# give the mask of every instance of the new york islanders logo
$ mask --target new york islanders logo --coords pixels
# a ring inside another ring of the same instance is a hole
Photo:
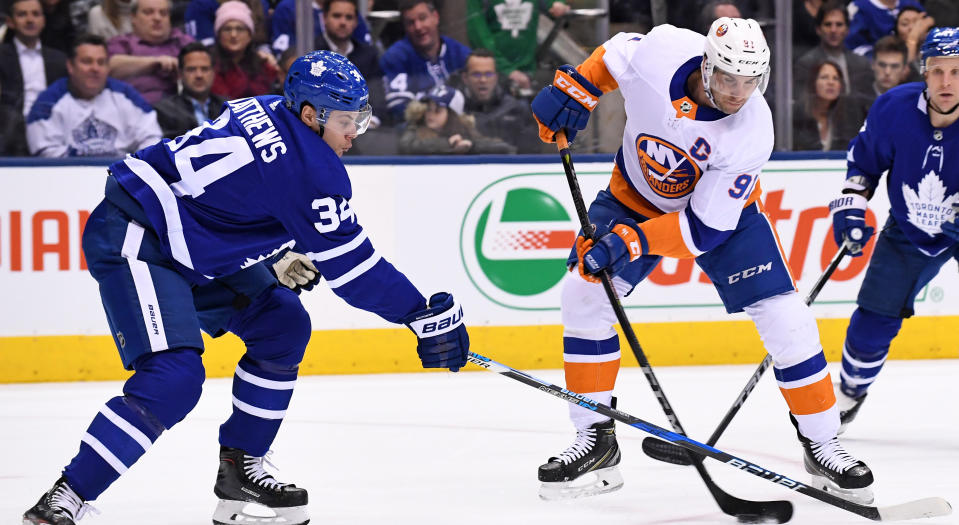
[[[722,24],[717,28],[716,32],[716,36],[721,37],[727,33],[728,29],[728,25],[726,24]]]
[[[701,167],[682,149],[661,138],[645,134],[640,134],[636,141],[636,148],[643,176],[652,190],[662,197],[672,199],[681,198],[691,193],[702,174]]]

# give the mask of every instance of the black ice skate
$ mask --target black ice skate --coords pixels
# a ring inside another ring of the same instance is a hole
[[[856,503],[867,505],[875,501],[870,487],[873,482],[873,475],[868,466],[845,451],[837,436],[822,442],[814,443],[799,432],[796,419],[790,413],[790,419],[797,430],[797,434],[804,450],[804,468],[812,477],[812,485],[820,489]]]
[[[308,495],[306,489],[298,488],[294,485],[276,481],[272,475],[264,469],[265,458],[251,456],[239,449],[221,446],[219,467],[214,493],[220,499],[213,517],[213,523],[217,525],[242,525],[265,524],[305,525],[310,521],[307,511]],[[264,507],[273,513],[252,511],[256,509],[245,509],[251,503]]]
[[[542,484],[539,496],[545,500],[568,499],[612,492],[622,487],[623,480],[616,466],[620,462],[621,456],[615,434],[614,420],[607,420],[578,431],[574,443],[557,457],[552,457],[544,464],[539,467],[538,477]]]
[[[841,424],[838,433],[840,435],[845,431],[847,427],[856,417],[860,408],[868,393],[864,393],[857,397],[848,396],[840,388],[836,396],[837,402],[837,406],[840,412],[840,418]]]
[[[66,482],[65,478],[61,477],[40,499],[35,506],[28,510],[23,516],[22,525],[74,525],[89,510],[95,510],[81,499]]]

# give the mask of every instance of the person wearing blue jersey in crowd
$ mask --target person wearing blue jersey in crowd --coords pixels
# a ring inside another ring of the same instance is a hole
[[[413,100],[422,99],[434,86],[444,85],[453,74],[463,68],[471,51],[469,47],[449,37],[439,34],[440,14],[433,0],[401,0],[398,6],[406,35],[387,49],[380,60],[385,79],[387,109],[395,122],[402,122],[406,106]]]
[[[886,359],[891,342],[899,332],[903,319],[914,315],[914,299],[947,261],[959,258],[959,222],[955,221],[959,206],[959,166],[951,156],[959,152],[959,49],[959,28],[933,28],[921,47],[921,68],[924,81],[899,85],[882,94],[872,106],[862,130],[849,144],[847,173],[841,196],[830,203],[835,240],[838,245],[847,244],[853,256],[859,256],[876,229],[865,224],[867,201],[876,191],[882,174],[888,170],[886,185],[891,208],[889,217],[878,236],[847,332],[843,349],[838,400],[843,430],[854,419]]]
[[[91,215],[84,231],[83,248],[91,273],[98,281],[107,318],[124,366],[134,371],[119,395],[104,404],[81,439],[80,449],[50,490],[23,516],[23,524],[73,525],[88,510],[89,505],[144,454],[163,432],[182,420],[198,401],[204,376],[200,330],[215,336],[231,331],[245,342],[247,348],[234,373],[232,414],[220,428],[220,462],[214,492],[220,501],[214,513],[213,523],[232,525],[268,522],[243,510],[247,503],[256,503],[275,511],[271,523],[306,524],[307,490],[277,480],[264,469],[264,459],[285,415],[311,330],[310,319],[294,292],[310,288],[323,276],[330,288],[349,304],[410,327],[418,338],[417,351],[424,367],[456,370],[465,365],[469,343],[461,309],[449,293],[436,293],[427,301],[408,279],[375,251],[350,204],[351,183],[340,157],[370,122],[367,84],[359,72],[344,56],[321,50],[296,59],[288,72],[284,96],[268,95],[229,101],[220,116],[173,140],[164,140],[111,165],[104,199]]]
[[[918,0],[853,0],[849,6],[850,25],[848,34],[845,39],[845,46],[856,54],[871,57],[873,53],[873,46],[880,37],[895,33],[898,13],[905,8],[914,8],[923,9]]]

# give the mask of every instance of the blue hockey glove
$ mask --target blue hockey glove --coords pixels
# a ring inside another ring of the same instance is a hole
[[[954,203],[952,206],[952,216],[941,224],[942,233],[958,243],[959,241],[959,223],[956,219],[959,214],[959,203]]]
[[[854,257],[862,256],[863,249],[875,231],[873,227],[867,226],[865,220],[865,214],[867,203],[866,197],[857,193],[846,193],[829,203],[829,208],[832,215],[834,239],[838,247],[842,247],[844,243],[848,248],[850,255]]]
[[[452,372],[456,372],[466,364],[469,347],[469,338],[463,322],[463,310],[450,294],[441,292],[431,295],[427,309],[412,313],[401,321],[409,327],[418,338],[417,351],[424,368],[448,368]]]
[[[591,83],[572,66],[567,64],[562,66],[557,70],[552,84],[543,88],[532,101],[531,106],[533,114],[539,125],[539,136],[544,143],[555,143],[555,133],[565,128],[568,142],[572,143],[577,132],[586,127],[591,111],[595,108],[602,91]]]
[[[607,269],[613,277],[625,268],[626,264],[635,260],[648,251],[648,244],[644,234],[635,221],[629,218],[623,218],[613,227],[609,233],[602,235],[594,245],[590,247],[586,246],[582,253],[578,244],[577,251],[581,265],[586,274],[595,275]],[[584,241],[584,245],[590,241]]]
[[[292,251],[288,251],[278,260],[271,265],[271,269],[279,282],[284,286],[291,289],[298,294],[303,290],[311,290],[319,281],[322,276],[311,260],[306,256]]]

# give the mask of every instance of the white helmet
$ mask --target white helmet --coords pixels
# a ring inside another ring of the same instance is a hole
[[[770,68],[770,51],[764,36],[758,23],[752,19],[721,17],[713,22],[707,34],[702,69],[703,83],[707,96],[712,100],[709,83],[715,67],[731,74],[750,77],[760,76],[759,86],[760,93],[764,93],[768,83]]]

